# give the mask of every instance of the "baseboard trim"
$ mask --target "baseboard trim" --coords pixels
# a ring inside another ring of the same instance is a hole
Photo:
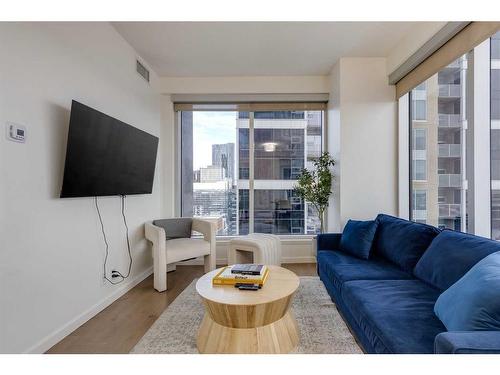
[[[96,304],[53,332],[25,351],[25,353],[36,354],[40,354],[45,352],[75,330],[107,307],[153,273],[153,267],[149,267],[149,268],[124,283],[109,295]]]

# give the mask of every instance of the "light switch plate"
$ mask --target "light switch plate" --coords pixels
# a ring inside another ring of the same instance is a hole
[[[17,124],[11,122],[7,122],[6,127],[6,135],[8,140],[20,143],[25,143],[26,139],[26,130],[25,126]]]

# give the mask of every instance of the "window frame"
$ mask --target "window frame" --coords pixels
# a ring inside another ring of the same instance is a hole
[[[180,105],[178,109],[174,109],[174,128],[175,138],[177,141],[174,147],[175,155],[174,194],[176,198],[174,206],[174,215],[178,217],[182,215],[182,134],[182,111],[206,111],[207,109],[217,111],[246,111],[241,109],[234,109],[242,106],[239,104],[229,104],[225,103],[220,105],[220,109],[213,109],[219,106],[218,104],[203,105],[202,108],[196,108],[196,105]],[[254,188],[253,184],[254,180],[253,176],[254,152],[254,112],[259,112],[263,110],[257,110],[250,107],[247,111],[249,114],[249,148],[253,148],[249,153],[249,176],[248,180],[249,200],[249,233],[253,233],[254,225]],[[327,109],[325,103],[287,103],[283,107],[287,109],[292,106],[297,105],[296,111],[321,111],[321,152],[328,150],[327,139]],[[312,238],[318,234],[304,234],[275,234],[284,240],[298,240]],[[217,235],[217,239],[225,241],[240,235]],[[309,204],[305,202],[304,207],[304,211],[305,231],[307,231],[307,213]],[[327,228],[328,222],[328,207],[325,213],[325,225]],[[265,103],[269,108],[273,108],[271,103]],[[237,178],[239,175],[239,170],[234,170]],[[237,198],[239,203],[239,189],[237,188]],[[278,111],[283,110],[278,108],[272,111]],[[278,105],[283,106],[283,102]],[[307,139],[305,139],[305,144],[307,143]],[[235,149],[235,153],[239,152]]]

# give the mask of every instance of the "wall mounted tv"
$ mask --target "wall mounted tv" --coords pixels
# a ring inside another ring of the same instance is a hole
[[[158,138],[78,102],[72,101],[71,111],[61,198],[121,195],[144,194],[150,194],[152,189],[158,144]]]

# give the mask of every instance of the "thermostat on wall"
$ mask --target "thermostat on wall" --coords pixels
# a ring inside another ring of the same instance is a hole
[[[26,139],[26,129],[24,126],[12,123],[7,123],[7,138],[12,141],[17,142],[24,143]]]

